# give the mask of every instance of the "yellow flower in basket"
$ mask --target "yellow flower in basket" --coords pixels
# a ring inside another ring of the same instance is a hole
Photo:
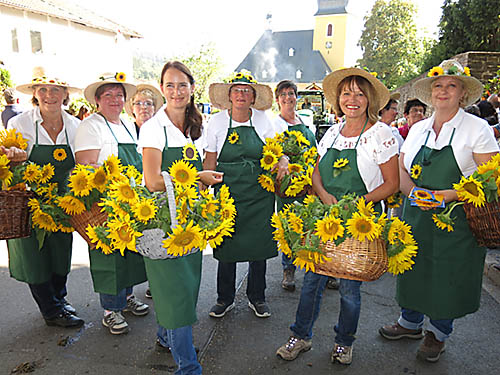
[[[153,199],[141,199],[131,206],[136,218],[141,222],[146,223],[155,217],[157,210],[158,212],[158,208],[155,204]]]
[[[23,138],[22,134],[15,129],[11,129],[7,130],[1,129],[0,132],[0,146],[4,146],[5,148],[16,147],[23,150],[27,150],[27,140]]]
[[[63,197],[58,197],[57,202],[58,206],[62,208],[68,215],[76,215],[80,214],[86,210],[86,208],[84,204],[78,199],[70,195],[67,195]]]
[[[50,180],[54,175],[54,168],[52,164],[48,163],[49,164],[46,164],[42,167],[41,172],[39,177],[40,183],[44,184],[45,183],[49,182]]]
[[[367,239],[371,241],[379,237],[381,233],[381,225],[373,221],[373,219],[364,215],[360,214],[359,212],[355,212],[350,219],[346,222],[348,232],[356,239],[361,242]]]
[[[78,197],[81,197],[89,195],[92,188],[90,184],[90,177],[88,171],[82,168],[79,169],[77,165],[74,171],[69,178],[69,182],[68,186],[73,194]]]
[[[197,225],[193,225],[193,221],[190,221],[188,225],[184,228],[180,225],[174,228],[172,232],[167,239],[163,241],[163,247],[167,249],[168,254],[177,256],[181,256],[185,254],[193,248],[202,247],[203,243],[203,236],[201,232],[201,228]]]
[[[2,185],[5,187],[9,186],[11,181],[12,181],[13,175],[13,174],[10,170],[10,169],[9,165],[10,161],[4,154],[0,155],[0,181],[2,181]]]
[[[322,219],[318,220],[315,224],[316,229],[316,233],[320,238],[324,242],[337,240],[336,239],[343,236],[345,228],[342,225],[342,219],[331,215],[327,215]]]
[[[35,182],[35,181],[39,180],[41,173],[41,169],[37,164],[31,163],[27,165],[23,175],[23,178],[26,182],[31,183]]]
[[[476,207],[483,206],[486,200],[485,195],[483,189],[483,184],[473,177],[475,176],[473,174],[468,178],[462,177],[459,183],[452,186],[456,191],[459,199],[464,201],[468,203],[472,203]]]
[[[108,227],[110,228],[110,232],[108,236],[111,240],[111,247],[120,250],[121,255],[123,256],[126,249],[131,251],[136,252],[136,238],[142,235],[142,233],[138,232],[134,229],[134,220],[133,222],[128,214],[119,219],[116,217],[108,222]]]
[[[260,161],[260,164],[263,169],[268,171],[271,170],[278,161],[278,159],[276,155],[270,151],[264,151],[262,157]]]

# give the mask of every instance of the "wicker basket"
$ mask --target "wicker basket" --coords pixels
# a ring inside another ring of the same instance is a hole
[[[86,229],[89,223],[94,226],[102,225],[107,219],[107,212],[101,212],[101,207],[99,207],[97,203],[94,203],[90,210],[85,211],[81,214],[75,215],[70,218],[70,223],[89,245],[90,249],[95,249],[96,244],[92,242],[86,233]]]
[[[13,190],[9,191],[0,191],[0,240],[27,237],[31,236],[30,213],[27,201],[35,195],[30,191],[24,191]]]
[[[315,265],[315,272],[323,275],[353,280],[366,281],[373,281],[377,279],[386,272],[388,265],[388,259],[384,241],[380,239],[372,241],[366,241],[361,242],[353,238],[349,237],[337,247],[334,242],[329,241],[323,245],[326,252],[326,256],[331,259],[329,262]]]
[[[469,226],[479,245],[491,248],[495,248],[500,246],[500,206],[498,202],[492,202],[490,203],[485,203],[485,205],[481,207],[476,207],[472,204],[466,203],[464,207]]]

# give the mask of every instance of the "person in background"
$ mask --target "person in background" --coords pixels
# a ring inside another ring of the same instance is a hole
[[[427,105],[423,103],[417,98],[409,99],[405,104],[404,111],[404,116],[407,120],[407,124],[399,128],[400,135],[406,140],[409,131],[414,124],[423,119],[424,119],[426,111]]]
[[[6,104],[5,108],[1,115],[3,127],[7,129],[7,123],[9,119],[21,113],[22,109],[18,105],[18,100],[15,94],[15,90],[12,88],[8,88],[4,90],[4,97]]]
[[[499,112],[500,114],[500,99],[497,94],[493,94],[488,98],[488,102],[490,102],[493,106],[498,114]]]
[[[135,125],[137,136],[139,136],[140,129],[144,123],[154,116],[164,103],[161,92],[155,87],[149,84],[137,84],[137,90],[134,96],[128,99],[125,104],[125,110],[127,114],[135,119]]]
[[[304,101],[301,106],[301,109],[311,109],[311,103],[310,103],[308,98],[306,97],[305,96]]]
[[[379,112],[380,122],[384,123],[390,126],[392,132],[398,142],[399,150],[404,142],[404,140],[400,134],[398,128],[392,125],[395,121],[397,117],[398,113],[398,101],[400,97],[400,93],[392,93],[388,102]]]

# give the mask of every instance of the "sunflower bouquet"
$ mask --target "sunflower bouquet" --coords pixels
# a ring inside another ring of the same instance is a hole
[[[338,203],[331,205],[324,205],[317,196],[307,195],[303,203],[294,202],[290,205],[286,205],[284,209],[278,213],[273,214],[271,221],[274,228],[274,238],[279,244],[280,251],[292,258],[295,265],[305,269],[315,271],[315,266],[330,260],[325,250],[325,243],[332,242],[337,246],[341,245],[347,238],[353,238],[361,242],[366,241],[373,241],[381,239],[385,242],[387,254],[389,260],[388,271],[394,274],[402,273],[411,268],[414,263],[412,259],[416,254],[417,245],[412,235],[410,226],[406,224],[396,217],[388,219],[385,213],[380,214],[374,210],[372,202],[366,203],[365,198],[359,198],[354,194],[350,194],[343,197]]]
[[[284,197],[294,197],[299,195],[305,193],[306,188],[312,184],[312,175],[317,155],[317,151],[315,147],[309,148],[310,143],[300,131],[286,131],[277,135],[273,138],[267,138],[266,143],[263,147],[262,157],[260,163],[265,172],[259,176],[258,181],[265,190],[275,193],[279,196]],[[277,171],[275,167],[279,160],[285,154],[289,159],[288,167],[290,174],[285,176],[279,183],[276,179]]]
[[[26,190],[26,185],[24,184],[23,177],[26,166],[25,163],[17,164],[11,163],[9,159],[3,154],[0,157],[0,172],[1,190]],[[23,138],[22,134],[13,129],[6,130],[2,129],[0,132],[0,146],[7,148],[15,147],[25,151],[27,148],[27,141]]]

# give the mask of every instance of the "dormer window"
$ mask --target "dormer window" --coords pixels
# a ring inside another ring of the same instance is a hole
[[[265,79],[267,78],[268,74],[269,73],[265,70],[263,70],[262,73],[262,78]]]
[[[296,79],[301,79],[302,77],[302,72],[300,69],[296,71]]]
[[[289,52],[289,57],[293,57],[295,52],[294,48],[289,48],[288,54]]]
[[[333,35],[334,30],[333,25],[334,24],[328,24],[327,29],[327,37],[332,37]]]

